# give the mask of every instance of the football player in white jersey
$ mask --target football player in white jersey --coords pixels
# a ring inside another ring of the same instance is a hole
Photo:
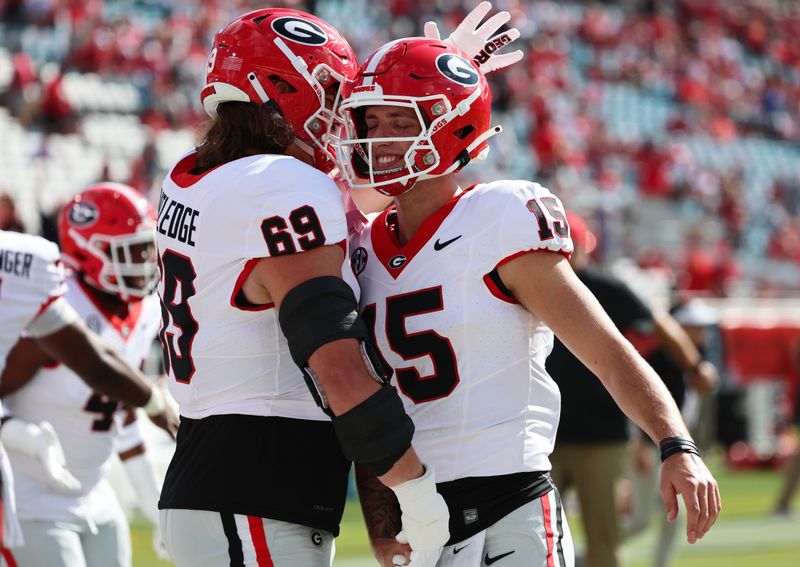
[[[133,486],[138,488],[140,506],[157,528],[158,487],[145,453],[134,412],[122,407],[116,400],[96,392],[71,370],[51,358],[34,340],[22,339],[9,355],[0,388],[0,394],[13,416],[29,422],[49,421],[60,438],[69,468],[82,484],[79,493],[67,494],[54,490],[42,479],[41,468],[30,456],[12,450],[9,454],[16,482],[15,489],[18,512],[26,544],[13,552],[20,565],[122,567],[131,565],[130,531],[124,514],[107,478],[113,452],[118,451]],[[87,326],[114,348],[132,367],[140,368],[158,334],[161,312],[155,289],[157,270],[155,259],[155,213],[144,197],[126,184],[104,183],[90,187],[74,196],[61,210],[58,226],[63,260],[72,269],[65,298]],[[123,437],[123,419],[127,420]]]
[[[325,174],[334,164],[328,141],[339,91],[358,69],[352,49],[333,27],[308,13],[276,8],[247,13],[222,28],[215,36],[200,100],[212,120],[201,144],[174,165],[163,182],[156,224],[163,324],[161,334],[170,389],[179,404],[181,419],[176,451],[167,473],[160,500],[162,533],[168,552],[178,566],[259,565],[329,567],[345,499],[350,460],[362,462],[394,490],[403,512],[410,547],[423,551],[439,548],[447,539],[447,508],[435,489],[434,469],[422,465],[411,447],[413,427],[394,388],[388,385],[367,340],[370,333],[358,314],[358,288],[348,262],[344,208],[338,187]]]
[[[57,246],[37,236],[0,231],[0,321],[0,370],[3,374],[8,354],[23,332],[38,343],[52,359],[60,361],[81,376],[95,391],[136,406],[141,406],[164,426],[174,428],[175,424],[166,408],[164,398],[158,389],[150,387],[142,375],[128,365],[113,348],[89,331],[63,296],[66,291],[65,276]],[[22,452],[44,464],[49,484],[64,492],[73,492],[80,489],[80,484],[64,467],[64,458],[52,427],[47,423],[40,425],[25,422],[12,416],[3,418],[0,439],[6,449]],[[16,507],[13,492],[13,476],[4,451],[0,450],[0,465],[2,469],[4,516],[4,546],[13,547],[22,545],[22,535],[16,517]]]
[[[437,40],[417,38],[392,42],[375,51],[363,64],[355,81],[345,87],[341,107],[347,133],[338,145],[339,165],[348,182],[361,182],[395,198],[395,205],[377,216],[350,243],[353,269],[361,287],[361,315],[372,328],[378,348],[416,426],[415,447],[424,462],[436,466],[439,491],[450,506],[450,540],[437,565],[564,566],[574,562],[571,540],[558,495],[548,474],[559,414],[559,390],[545,371],[545,360],[553,345],[553,331],[597,374],[628,416],[662,447],[661,491],[669,517],[674,518],[680,493],[688,510],[687,538],[691,542],[704,535],[718,516],[720,500],[717,484],[699,456],[673,400],[657,376],[615,328],[600,306],[576,277],[567,260],[573,247],[561,201],[538,183],[507,179],[460,189],[454,173],[487,152],[487,139],[501,129],[490,126],[491,93],[484,77],[462,52]],[[401,528],[401,515],[392,516],[386,493],[359,467],[362,503],[376,554],[384,565],[406,563],[390,538]]]

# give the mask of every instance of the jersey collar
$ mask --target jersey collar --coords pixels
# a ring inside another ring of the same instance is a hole
[[[473,185],[455,196],[425,220],[420,227],[404,246],[400,244],[396,232],[396,205],[392,205],[384,211],[372,222],[371,239],[373,249],[380,263],[393,279],[397,278],[410,263],[423,247],[427,244],[462,197],[474,187]]]
[[[143,298],[132,301],[128,304],[127,316],[122,317],[110,311],[98,300],[92,287],[87,284],[79,278],[75,277],[87,298],[91,301],[98,311],[117,332],[124,341],[127,342],[138,321],[141,314],[144,301]]]

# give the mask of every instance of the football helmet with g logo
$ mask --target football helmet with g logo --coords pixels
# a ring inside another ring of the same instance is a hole
[[[328,136],[336,119],[335,112],[343,84],[352,80],[357,70],[357,60],[350,45],[335,28],[315,16],[293,9],[269,8],[248,13],[235,19],[220,30],[215,36],[207,67],[206,84],[201,93],[201,101],[207,114],[213,118],[220,103],[234,101],[273,104],[292,127],[297,145],[314,157],[316,168],[328,171],[336,164]]]
[[[409,190],[417,181],[453,173],[471,161],[483,159],[488,151],[487,138],[501,131],[501,127],[490,127],[491,109],[491,95],[486,79],[463,52],[449,44],[438,40],[425,38],[407,38],[388,43],[373,53],[360,68],[355,81],[345,86],[339,112],[344,122],[345,134],[337,143],[337,158],[344,177],[349,183],[369,186],[384,194],[394,196]],[[408,137],[368,137],[365,116],[366,108],[372,106],[390,106],[411,109],[419,122],[419,133]],[[399,142],[410,143],[401,165],[382,170],[375,163],[373,148],[381,143]]]
[[[102,291],[115,295],[124,301],[143,297],[153,292],[157,281],[157,270],[155,244],[155,212],[145,198],[130,186],[111,182],[94,185],[75,195],[59,212],[58,229],[63,261],[86,283]]]

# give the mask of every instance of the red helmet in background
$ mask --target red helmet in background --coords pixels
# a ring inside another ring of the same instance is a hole
[[[394,196],[409,190],[417,181],[456,172],[472,160],[484,159],[488,151],[487,139],[502,130],[498,127],[490,127],[491,111],[491,94],[485,78],[460,50],[444,42],[426,38],[407,38],[388,43],[372,54],[360,68],[355,81],[345,86],[339,112],[345,123],[345,136],[337,144],[337,157],[342,174],[349,183],[372,187],[384,194]],[[368,138],[364,112],[368,106],[394,106],[413,109],[420,123],[420,133],[412,137],[382,138]],[[373,163],[373,144],[382,142],[402,142],[411,144],[404,157],[404,165],[387,170],[377,169]]]
[[[231,101],[274,104],[293,129],[298,145],[315,158],[316,167],[325,171],[332,169],[335,163],[329,139],[342,86],[353,78],[357,70],[357,60],[350,45],[334,27],[315,16],[296,10],[280,8],[268,8],[244,14],[224,27],[215,35],[207,67],[206,84],[201,93],[201,101],[207,114],[213,118],[220,103]],[[330,101],[326,107],[326,90]]]
[[[101,183],[90,187],[74,196],[59,212],[58,229],[63,261],[88,284],[100,290],[117,296],[125,301],[146,296],[154,291],[158,277],[155,247],[155,211],[143,196],[130,186],[117,183]]]

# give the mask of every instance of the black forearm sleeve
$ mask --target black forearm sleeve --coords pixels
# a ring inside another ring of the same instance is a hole
[[[334,428],[345,456],[351,460],[368,466],[376,476],[384,475],[410,447],[415,425],[405,411],[401,400],[394,387],[386,384],[377,392],[358,405],[342,415],[333,417]]]

